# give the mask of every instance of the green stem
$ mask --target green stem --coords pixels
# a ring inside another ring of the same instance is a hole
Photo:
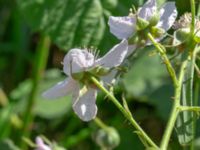
[[[161,57],[163,60],[169,73],[171,77],[175,87],[177,87],[178,83],[178,82],[175,71],[170,62],[170,61],[167,56],[164,49],[162,48],[161,47],[159,43],[155,41],[155,40],[151,34],[149,32],[147,35],[148,37],[156,48],[157,52],[161,55]]]
[[[23,126],[21,135],[24,136],[29,136],[30,134],[29,128],[30,124],[32,124],[34,117],[32,113],[33,108],[36,98],[36,96],[38,88],[39,83],[41,79],[46,66],[47,61],[49,52],[50,44],[50,38],[47,36],[42,36],[37,47],[36,60],[33,62],[35,63],[32,80],[32,87],[29,98],[27,104],[24,114],[24,124]]]
[[[194,35],[195,29],[195,0],[190,0],[191,9],[192,17],[191,26],[190,30],[192,35]]]
[[[151,139],[143,130],[137,123],[130,114],[130,113],[125,110],[124,108],[118,101],[107,89],[103,87],[99,81],[94,77],[91,77],[92,82],[101,90],[105,93],[116,106],[122,113],[130,122],[140,133],[145,140],[153,147],[157,149],[159,148],[157,146]]]
[[[189,111],[200,112],[200,107],[196,106],[179,106],[179,108],[177,108],[181,111]]]
[[[97,116],[94,120],[95,123],[101,128],[105,130],[107,130],[109,127],[104,123],[103,123]]]
[[[181,90],[184,76],[184,73],[187,66],[187,62],[189,61],[185,60],[182,64],[180,71],[178,83],[178,85],[175,89],[175,96],[173,106],[173,108],[170,115],[170,118],[167,124],[166,129],[164,133],[163,137],[161,141],[161,147],[160,145],[161,150],[165,150],[167,149],[170,138],[175,124],[177,116],[178,116],[179,110],[178,108],[180,107]]]

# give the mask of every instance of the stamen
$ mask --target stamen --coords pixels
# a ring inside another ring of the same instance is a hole
[[[190,27],[192,19],[192,17],[191,13],[186,12],[186,13],[182,15],[178,21],[175,21],[175,22],[172,27],[172,28],[176,30],[180,28],[186,28]],[[195,28],[196,30],[200,29],[200,21],[196,16],[195,21]]]

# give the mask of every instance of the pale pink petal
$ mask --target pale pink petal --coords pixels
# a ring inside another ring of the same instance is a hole
[[[95,65],[99,65],[104,67],[108,67],[109,68],[119,66],[123,61],[128,51],[128,44],[127,40],[122,40],[121,43],[118,44],[113,47],[106,55],[99,59],[95,62]]]
[[[34,150],[53,150],[49,147],[51,146],[46,145],[40,137],[36,137],[36,149]]]
[[[136,45],[128,45],[128,51],[126,57],[129,57],[132,53],[133,55],[134,50],[135,51],[137,47]]]
[[[157,7],[156,0],[148,0],[143,6],[143,7],[139,9],[138,17],[139,15],[139,17],[144,19],[148,21],[150,19],[151,19],[152,16],[155,15],[156,11],[157,11]]]
[[[63,67],[64,72],[68,75],[71,76],[71,74],[76,73],[82,72],[86,70],[94,64],[94,55],[86,50],[76,49],[72,49],[65,55],[63,63],[64,66]]]
[[[65,80],[58,83],[49,89],[47,91],[43,92],[42,96],[45,98],[50,99],[54,99],[60,97],[65,96],[72,93],[76,87],[80,85],[74,80],[70,77],[69,78]]]
[[[171,27],[176,19],[177,15],[177,10],[175,4],[175,2],[168,2],[161,8],[160,13],[160,20],[158,24],[157,23],[157,27],[164,29],[166,31]]]
[[[73,105],[73,109],[74,111],[78,116],[81,120],[85,121],[89,121],[95,118],[97,113],[97,109],[96,102],[97,91],[94,89],[88,89],[88,90],[85,94],[80,97],[77,97],[77,98],[74,103]]]
[[[110,27],[110,32],[114,35],[119,39],[127,39],[132,36],[135,31],[135,27],[136,19],[134,16],[118,17],[116,17],[110,16],[109,19],[108,24]]]

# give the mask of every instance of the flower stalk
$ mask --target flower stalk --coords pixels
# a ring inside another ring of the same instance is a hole
[[[101,90],[105,93],[108,97],[115,105],[122,113],[126,118],[126,119],[130,121],[130,122],[136,129],[137,130],[138,130],[144,139],[148,142],[150,146],[155,148],[158,149],[158,147],[151,139],[138,124],[130,114],[130,113],[126,111],[126,110],[118,101],[107,89],[103,87],[99,81],[94,77],[91,77],[92,82]]]
[[[174,127],[176,120],[177,117],[180,111],[178,108],[180,107],[181,90],[184,77],[184,73],[187,66],[187,64],[188,60],[186,60],[182,63],[181,67],[178,81],[178,84],[175,89],[175,95],[172,111],[171,110],[170,118],[167,124],[166,129],[164,133],[163,137],[161,141],[161,146],[160,146],[162,150],[166,150],[168,146],[169,141]]]
[[[179,86],[178,85],[178,82],[175,71],[170,62],[170,61],[167,56],[164,49],[162,48],[161,47],[159,43],[155,41],[155,40],[151,34],[149,32],[147,35],[148,37],[156,48],[157,52],[159,53],[165,64],[169,73],[170,77],[171,77],[175,87]]]

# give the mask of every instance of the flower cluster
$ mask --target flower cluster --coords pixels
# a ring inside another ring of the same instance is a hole
[[[139,8],[135,14],[131,13],[129,16],[119,17],[110,16],[108,23],[110,27],[110,32],[115,35],[118,39],[122,40],[119,44],[115,45],[106,55],[99,59],[92,51],[85,49],[80,49],[76,48],[69,50],[69,51],[64,58],[63,65],[63,69],[68,78],[58,83],[54,86],[48,90],[43,93],[43,97],[50,99],[55,99],[55,98],[67,95],[72,95],[72,104],[74,112],[78,115],[78,117],[84,121],[89,121],[95,117],[97,113],[96,99],[97,93],[97,88],[91,83],[90,78],[92,76],[109,83],[116,71],[115,70],[113,74],[113,68],[121,65],[125,58],[127,58],[133,51],[137,45],[141,44],[141,40],[145,42],[142,44],[150,44],[145,34],[149,32],[153,34],[158,42],[160,40],[164,37],[164,31],[167,31],[173,24],[176,18],[177,14],[176,8],[174,2],[168,2],[158,11],[156,0],[148,0],[143,7]]]
[[[144,6],[138,9],[138,10],[135,14],[131,13],[130,12],[129,16],[118,17],[110,16],[109,19],[108,23],[110,27],[110,32],[114,35],[119,39],[129,39],[129,43],[132,44],[149,44],[149,42],[145,36],[144,32],[148,32],[153,34],[157,41],[161,40],[164,36],[164,32],[165,32],[170,29],[170,28],[173,24],[177,16],[177,11],[174,2],[169,2],[165,3],[163,7],[160,8],[160,11],[158,11],[156,0],[149,0],[143,5]],[[139,43],[142,42],[144,43]]]

